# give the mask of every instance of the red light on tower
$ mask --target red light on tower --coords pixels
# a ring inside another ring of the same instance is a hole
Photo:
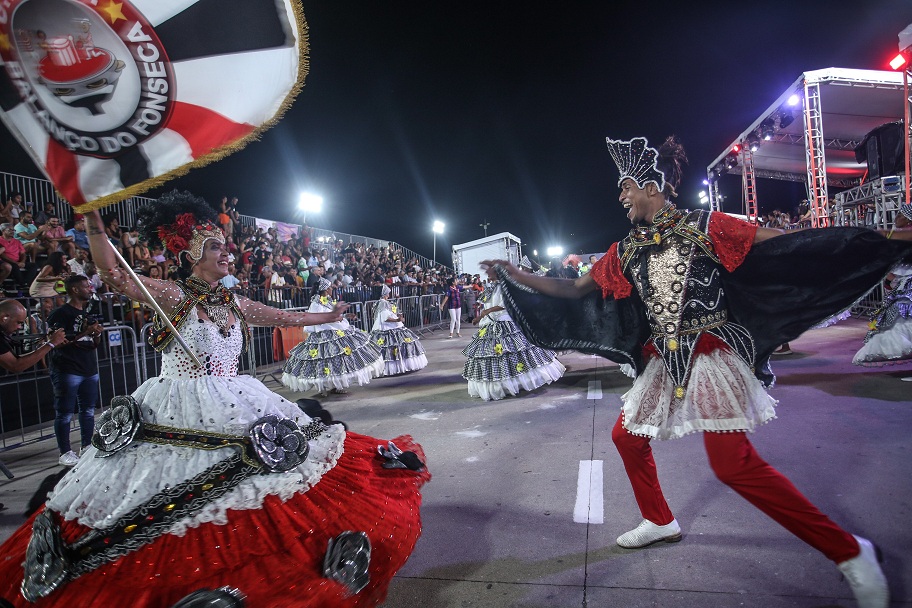
[[[908,63],[908,59],[903,53],[899,53],[889,63],[890,67],[894,70],[898,70],[904,67]]]
[[[739,153],[741,148],[740,145],[736,144],[732,147],[732,152],[737,153]]]

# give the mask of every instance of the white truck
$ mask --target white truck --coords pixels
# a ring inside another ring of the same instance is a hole
[[[480,264],[481,260],[498,259],[505,259],[517,265],[522,257],[521,248],[521,239],[507,232],[497,234],[473,241],[452,246],[453,263],[456,273],[481,274]]]

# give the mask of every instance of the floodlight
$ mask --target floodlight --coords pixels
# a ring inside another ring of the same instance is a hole
[[[321,209],[323,201],[322,197],[314,194],[304,192],[306,193],[301,193],[299,200],[299,208],[306,212],[319,212]]]
[[[445,226],[443,222],[439,221],[434,221],[432,228],[435,233],[443,233],[444,229]]]
[[[908,63],[908,58],[902,53],[898,53],[889,63],[890,67],[894,70],[898,70],[904,67]]]
[[[563,251],[562,247],[558,246],[547,247],[547,255],[550,257],[558,256],[562,255]]]
[[[800,99],[800,98],[797,94],[793,94],[788,98],[787,102],[789,106],[794,106],[799,103]]]

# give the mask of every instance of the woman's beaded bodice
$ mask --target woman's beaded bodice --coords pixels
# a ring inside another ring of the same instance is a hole
[[[224,337],[215,323],[200,317],[198,307],[194,307],[179,332],[204,366],[199,368],[176,341],[172,341],[163,352],[160,377],[183,380],[212,376],[235,377],[238,371],[238,362],[243,346],[243,333],[236,318],[229,325],[229,335]]]

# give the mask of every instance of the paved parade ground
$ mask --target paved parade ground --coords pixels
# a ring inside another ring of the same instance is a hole
[[[849,587],[833,564],[785,531],[715,479],[708,466],[700,435],[653,444],[662,486],[685,535],[682,542],[629,551],[615,546],[615,537],[638,524],[641,518],[610,434],[630,380],[606,360],[573,352],[559,357],[569,369],[561,382],[522,396],[489,403],[470,398],[460,374],[472,327],[463,325],[462,338],[447,339],[445,330],[423,336],[430,364],[424,371],[379,381],[323,400],[324,406],[353,431],[383,438],[409,432],[424,446],[433,478],[423,492],[423,535],[408,563],[393,581],[386,606],[398,608],[437,607],[735,607],[764,608],[856,606]],[[865,322],[853,319],[829,328],[810,331],[791,344],[795,354],[774,359],[778,381],[771,393],[779,402],[778,417],[750,437],[763,457],[791,479],[817,506],[847,530],[875,541],[884,552],[894,607],[912,607],[912,383],[899,380],[912,374],[912,365],[867,369],[850,365],[865,333]],[[47,440],[0,454],[17,478],[0,482],[0,539],[6,539],[23,520],[28,503],[44,493],[60,474],[54,440]],[[271,382],[270,387],[291,398],[302,397]]]

